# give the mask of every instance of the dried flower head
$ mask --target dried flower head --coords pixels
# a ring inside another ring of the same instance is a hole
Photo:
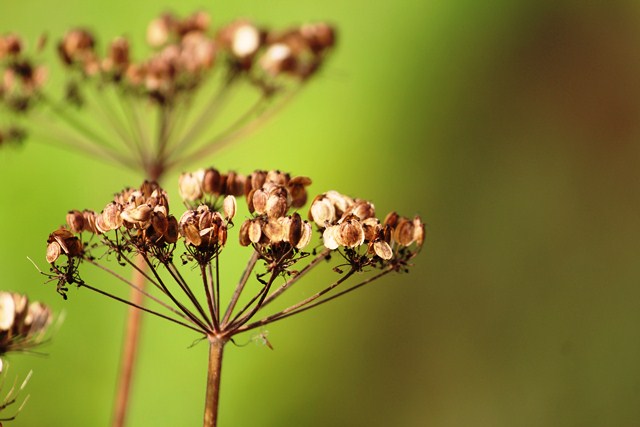
[[[170,300],[165,302],[152,298],[171,312],[171,316],[144,308],[149,311],[207,335],[230,337],[235,334],[279,319],[330,299],[321,297],[357,272],[378,271],[374,278],[393,272],[406,271],[424,241],[424,226],[418,216],[411,220],[392,212],[382,222],[376,218],[373,203],[331,191],[315,196],[308,213],[311,222],[304,220],[297,211],[307,198],[306,188],[312,183],[310,179],[275,170],[269,171],[258,170],[248,175],[233,172],[221,173],[214,167],[180,175],[179,190],[186,208],[177,218],[170,212],[167,193],[155,183],[145,181],[139,189],[128,188],[117,194],[100,213],[74,210],[67,214],[68,226],[54,231],[48,238],[47,259],[51,266],[51,277],[58,281],[57,291],[66,296],[68,283],[97,291],[80,277],[80,266],[84,263],[98,266],[105,253],[114,254],[122,266],[135,266],[131,254],[141,254],[153,274],[147,278]],[[334,252],[344,261],[334,268],[342,275],[335,284],[297,305],[253,323],[248,323],[264,306],[302,277],[303,273],[329,259]],[[226,312],[222,312],[219,290],[220,259],[226,246],[235,242],[254,250],[248,268]],[[206,305],[199,302],[191,285],[184,280],[175,262],[176,258],[200,271],[206,297]],[[247,306],[233,314],[238,299],[248,281],[257,261],[263,261],[263,269],[254,276],[263,286]],[[239,227],[237,237],[228,240],[238,208],[237,199],[246,196],[248,216]],[[176,297],[174,287],[168,285],[156,269],[165,269],[192,304],[191,309]],[[322,250],[313,246],[314,222],[317,228]],[[278,278],[285,281],[278,289],[268,293]],[[99,290],[122,301],[121,297]],[[120,281],[134,285],[117,275]]]
[[[52,317],[50,309],[40,302],[34,302],[30,303],[26,295],[10,292],[0,292],[0,356],[10,352],[20,352],[29,351],[43,342],[47,329],[51,322]]]
[[[147,28],[147,41],[150,53],[145,56],[136,55],[136,47],[127,37],[119,36],[105,42],[88,28],[71,28],[56,44],[58,56],[64,68],[66,84],[63,94],[56,93],[56,87],[46,85],[47,71],[40,56],[44,43],[38,42],[34,52],[17,33],[0,35],[0,107],[5,107],[11,114],[8,127],[0,129],[0,145],[23,140],[30,125],[23,117],[35,108],[45,108],[68,127],[44,133],[70,148],[136,170],[143,170],[147,178],[157,180],[168,170],[201,158],[253,129],[288,100],[321,66],[334,43],[334,30],[327,24],[321,23],[285,29],[272,29],[242,19],[213,29],[209,15],[202,10],[185,17],[166,12],[151,21]],[[208,141],[201,140],[212,120],[237,87],[249,87],[254,96],[248,100],[246,109]],[[89,117],[102,123],[105,134],[116,136],[106,138],[87,121]],[[197,198],[197,187],[188,188],[188,178],[180,190],[192,191],[190,198]],[[244,188],[238,181],[227,194],[239,195]],[[194,98],[206,90],[208,102],[194,102]]]

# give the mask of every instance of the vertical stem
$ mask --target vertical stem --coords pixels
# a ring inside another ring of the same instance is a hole
[[[125,425],[127,412],[130,398],[131,385],[138,347],[142,311],[134,307],[130,307],[128,311],[122,355],[113,414],[113,427],[122,427]],[[142,273],[146,267],[145,261],[141,255],[138,255],[135,260],[138,269],[133,272],[133,278],[132,282],[140,289],[144,289],[146,282],[144,275]],[[130,302],[139,305],[143,304],[144,295],[135,289],[131,289]]]
[[[226,340],[225,338],[215,337],[209,337],[210,345],[207,384],[205,405],[205,409],[203,427],[216,427],[217,425],[221,371],[222,364],[223,350]]]

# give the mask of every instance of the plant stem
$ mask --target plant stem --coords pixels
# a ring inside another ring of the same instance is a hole
[[[125,424],[128,406],[130,401],[129,397],[138,347],[142,311],[134,307],[130,307],[128,311],[124,343],[117,387],[117,392],[114,407],[113,422],[112,427],[123,427]],[[142,273],[146,267],[146,263],[142,255],[136,256],[136,264],[138,268],[133,273],[133,278],[132,282],[140,289],[144,289],[145,283],[145,278]],[[130,296],[131,303],[139,305],[143,304],[144,294],[132,288]]]
[[[207,384],[203,427],[216,427],[217,425],[221,371],[224,345],[226,344],[226,339],[221,337],[209,336],[210,345]]]

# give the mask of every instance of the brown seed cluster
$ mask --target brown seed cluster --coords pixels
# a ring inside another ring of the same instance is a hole
[[[235,214],[236,208],[235,196],[246,196],[249,211],[253,217],[244,221],[240,228],[240,243],[244,246],[253,245],[266,253],[271,250],[273,245],[280,245],[281,252],[291,252],[291,247],[299,250],[305,247],[311,239],[311,226],[296,213],[288,214],[289,210],[300,208],[306,203],[307,197],[306,187],[311,184],[311,179],[301,176],[291,177],[290,174],[275,170],[270,171],[258,170],[248,175],[239,174],[232,171],[224,175],[214,168],[208,168],[189,173],[183,173],[179,179],[179,193],[187,205],[200,204],[198,211],[207,207],[216,208],[216,202],[220,196],[226,196],[222,207],[227,221],[231,220]],[[185,215],[192,222],[195,214],[188,211]]]
[[[118,37],[108,44],[106,54],[102,55],[98,52],[96,38],[87,29],[76,29],[69,31],[58,45],[58,50],[63,63],[77,70],[84,76],[100,76],[102,81],[121,83],[136,93],[162,103],[172,103],[181,94],[190,92],[198,86],[209,71],[217,64],[226,69],[230,76],[248,75],[249,81],[266,90],[273,90],[273,86],[269,80],[278,75],[288,75],[305,79],[312,75],[320,66],[326,53],[335,43],[334,29],[326,23],[309,24],[283,31],[275,31],[259,27],[246,20],[239,20],[215,30],[210,29],[210,16],[204,12],[200,11],[182,19],[171,13],[164,13],[150,23],[147,30],[147,43],[153,50],[152,56],[140,61],[132,60],[130,43],[126,38]]]
[[[20,113],[27,111],[38,97],[41,89],[47,78],[47,71],[44,66],[38,65],[25,54],[23,41],[18,35],[8,34],[0,37],[0,102],[11,111]]]
[[[210,209],[209,206],[203,204],[194,209],[187,210],[181,217],[179,223],[179,228],[180,234],[184,239],[186,247],[189,252],[201,265],[206,263],[213,257],[218,254],[219,250],[226,244],[227,238],[227,232],[232,219],[235,214],[235,200],[234,196],[228,195],[223,203],[225,214],[224,218],[220,212]]]
[[[323,232],[323,241],[326,248],[333,250],[341,247],[354,249],[367,244],[367,254],[375,255],[384,260],[389,260],[394,256],[393,247],[405,248],[415,243],[418,248],[422,246],[424,238],[424,226],[420,218],[416,216],[413,220],[401,217],[394,212],[389,213],[382,224],[376,217],[374,205],[369,201],[354,199],[334,191],[330,191],[315,198],[311,205],[309,213],[309,219],[315,222]]]
[[[96,248],[103,247],[109,252],[115,252],[120,262],[133,253],[142,254],[147,263],[160,263],[176,274],[175,267],[170,267],[177,244],[181,239],[185,249],[180,258],[184,264],[194,261],[202,271],[211,267],[211,262],[229,242],[229,235],[237,210],[237,198],[245,196],[249,216],[240,224],[237,240],[241,246],[251,246],[265,263],[267,274],[287,274],[291,266],[311,254],[327,258],[330,251],[338,251],[351,266],[352,272],[361,271],[366,267],[400,271],[406,269],[408,262],[423,245],[425,228],[420,218],[409,219],[392,212],[382,222],[376,218],[375,207],[370,201],[352,198],[334,191],[329,191],[314,198],[308,213],[308,221],[303,219],[298,211],[307,202],[307,188],[312,182],[308,177],[291,175],[277,170],[257,170],[247,175],[234,172],[220,173],[215,167],[182,174],[179,179],[179,191],[187,208],[178,218],[170,214],[167,193],[155,183],[145,181],[139,189],[126,189],[115,196],[100,213],[73,210],[67,214],[67,225],[51,233],[47,242],[47,261],[51,264],[52,278],[58,281],[58,291],[64,296],[70,283],[87,286],[78,275],[78,267],[84,261],[94,262],[104,254],[93,254]],[[325,250],[318,254],[315,249],[304,252],[313,240],[313,222],[318,227]],[[64,255],[67,263],[57,261]]]
[[[29,303],[27,296],[18,293],[10,292],[0,292],[0,354],[4,354],[10,351],[22,351],[30,349],[41,343],[48,327],[50,325],[52,316],[49,308],[40,302],[35,302]]]

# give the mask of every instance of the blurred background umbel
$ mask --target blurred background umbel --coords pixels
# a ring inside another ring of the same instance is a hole
[[[274,351],[255,345],[228,349],[222,383],[220,424],[250,426],[461,426],[635,426],[640,420],[639,262],[640,202],[637,169],[640,152],[640,6],[631,0],[589,5],[574,1],[437,1],[304,3],[283,1],[207,5],[215,26],[241,16],[278,27],[318,18],[331,21],[340,29],[339,46],[322,73],[285,111],[259,132],[199,165],[243,171],[276,168],[313,177],[312,194],[332,189],[373,200],[379,212],[419,213],[428,225],[427,243],[410,274],[385,279],[331,305],[268,328]],[[10,360],[16,376],[33,367],[29,402],[13,426],[88,426],[108,424],[126,308],[79,290],[64,303],[25,258],[30,256],[43,266],[46,237],[71,208],[97,208],[124,185],[137,185],[140,177],[30,139],[23,148],[1,151],[0,267],[3,289],[19,291],[67,312],[67,321],[45,350],[49,357],[15,357]],[[201,421],[207,346],[188,348],[196,337],[174,326],[147,318],[130,422],[132,426],[197,425]],[[145,0],[107,2],[13,3],[2,6],[0,30],[24,33],[32,44],[43,30],[49,33],[50,49],[67,28],[80,25],[94,29],[102,41],[127,33],[141,47],[146,25],[164,6]],[[171,10],[186,15],[203,4],[187,0]],[[229,266],[229,278],[241,274]]]

